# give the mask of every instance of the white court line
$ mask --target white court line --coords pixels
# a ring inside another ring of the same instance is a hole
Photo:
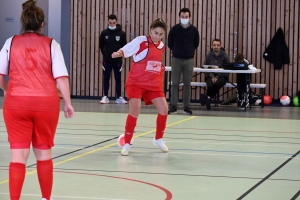
[[[191,141],[191,142],[179,140],[169,141],[171,140],[164,140],[166,144],[167,143],[178,143],[183,144],[181,143],[194,144],[203,144],[220,145],[227,145],[244,146],[258,146],[275,147],[280,147],[295,148],[299,148],[299,144],[298,146],[292,146],[276,145],[264,144],[266,145],[261,144],[257,143],[259,144],[253,143],[255,144],[239,143],[231,143],[221,142],[217,143],[209,142],[195,142]],[[135,141],[152,142],[152,140],[149,140],[135,139]],[[265,143],[261,141],[259,141],[257,142],[263,143]],[[247,142],[246,140],[243,142]]]
[[[168,154],[178,154],[195,155],[202,155],[217,156],[221,156],[238,157],[244,157],[261,158],[268,158],[285,159],[289,158],[293,155],[279,156],[271,156],[257,155],[239,154],[226,154],[214,153],[216,154],[211,153],[193,152],[186,152],[172,151],[172,148],[171,151],[168,152]],[[146,151],[134,149],[134,147],[130,148],[135,150],[132,150],[132,152],[139,153],[149,153],[150,151]],[[103,149],[103,151],[115,151],[117,150],[107,149]],[[300,161],[300,156],[297,156],[292,159],[299,159]],[[150,152],[153,153],[157,153],[152,151]],[[118,153],[121,151],[117,151]],[[230,152],[229,152],[227,153],[232,153]],[[164,154],[163,152],[162,154]]]
[[[53,198],[58,198],[56,199],[60,198],[75,199],[82,199],[97,200],[131,200],[129,199],[121,199],[105,198],[89,197],[83,197],[67,196],[54,196],[52,195]],[[40,193],[39,195],[35,194],[23,194],[22,192],[22,196],[26,196],[41,197]],[[9,193],[0,193],[0,195],[9,195]]]
[[[110,138],[115,136],[111,135],[113,136],[101,137],[74,137],[70,136],[72,137],[68,136],[61,136],[56,134],[55,137],[56,138],[71,138],[86,139],[94,139],[92,140],[97,139],[112,139]],[[101,136],[100,134],[99,136]]]
[[[63,136],[58,134],[60,133],[56,133],[55,138],[71,138],[86,139],[110,139],[110,138],[115,136],[113,135],[105,137],[101,136],[101,135],[100,133],[98,138],[97,135],[94,135],[94,137],[90,137],[86,136],[85,137],[73,136],[75,137],[71,136]],[[0,134],[0,136],[7,136],[7,134]]]
[[[214,145],[210,145],[200,148],[203,150],[208,148]]]
[[[75,148],[68,147],[64,147],[54,146],[53,149],[68,149],[77,150],[81,148],[84,148],[82,147],[73,147]],[[0,147],[8,147],[11,145],[0,145]],[[96,145],[94,148],[98,148]],[[93,148],[94,147],[90,147],[89,149]]]

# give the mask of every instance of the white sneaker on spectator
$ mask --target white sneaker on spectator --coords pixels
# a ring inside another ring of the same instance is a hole
[[[167,147],[162,139],[160,139],[156,140],[155,137],[152,142],[154,145],[159,146],[162,151],[164,152],[168,152],[169,151],[168,147]]]
[[[115,103],[120,104],[127,104],[127,101],[122,97],[120,97],[116,99]]]
[[[121,151],[121,155],[124,156],[128,156],[129,154],[130,144],[128,144],[126,143],[123,147]]]
[[[108,104],[109,102],[109,100],[107,96],[103,96],[100,102],[100,104]]]

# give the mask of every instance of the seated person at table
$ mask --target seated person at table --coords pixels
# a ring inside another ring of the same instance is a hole
[[[226,83],[228,80],[228,74],[220,73],[206,73],[205,78],[205,79],[207,86],[207,90],[206,97],[205,101],[206,107],[209,111],[211,108],[211,100]],[[221,69],[225,63],[230,63],[229,58],[227,53],[225,53],[225,49],[221,47],[221,41],[218,39],[214,39],[212,42],[212,47],[211,51],[207,54],[204,64],[205,65],[218,65]]]
[[[247,93],[247,87],[246,78],[246,74],[236,74],[237,80],[237,93],[238,107],[244,109],[249,105],[249,101],[248,103],[245,102],[245,98],[244,98]],[[238,62],[244,62],[248,65],[251,63],[246,59],[245,58],[243,54],[238,53],[237,55],[236,53],[235,60],[233,61]]]

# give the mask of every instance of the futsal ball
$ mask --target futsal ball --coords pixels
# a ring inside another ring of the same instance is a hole
[[[295,96],[293,99],[293,105],[298,107],[299,105],[299,100],[298,96]]]
[[[280,103],[284,106],[288,106],[290,104],[291,100],[289,96],[285,95],[283,95],[280,99]]]
[[[270,105],[272,102],[272,97],[269,95],[264,95],[264,105]]]
[[[124,148],[123,147],[125,144],[125,139],[124,134],[123,134],[119,136],[118,139],[118,145],[120,148]],[[133,137],[130,142],[130,145],[133,145],[134,142]]]

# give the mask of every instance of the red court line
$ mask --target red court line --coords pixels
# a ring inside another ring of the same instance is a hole
[[[162,187],[161,186],[146,182],[138,180],[126,178],[114,176],[105,175],[97,174],[86,173],[78,172],[71,172],[61,171],[57,171],[55,170],[54,172],[64,173],[73,174],[89,175],[94,176],[100,176],[110,178],[112,178],[124,180],[136,182],[152,186],[153,187],[155,187],[163,191],[164,193],[165,191],[166,196],[165,200],[171,200],[172,198],[172,193],[168,190]]]

